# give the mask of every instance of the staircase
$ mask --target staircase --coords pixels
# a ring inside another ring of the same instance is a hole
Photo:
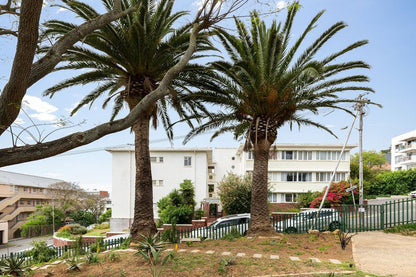
[[[21,213],[24,212],[34,212],[36,209],[36,207],[28,206],[26,207],[19,207],[11,213],[6,215],[2,215],[2,217],[0,217],[1,220],[9,221],[13,219]]]

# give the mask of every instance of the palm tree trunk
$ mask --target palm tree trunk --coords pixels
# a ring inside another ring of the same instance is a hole
[[[146,115],[142,115],[134,125],[133,129],[135,136],[135,159],[136,165],[135,188],[135,197],[134,220],[130,231],[133,243],[140,240],[140,234],[146,235],[146,236],[155,234],[157,230],[154,220],[153,207],[153,193],[149,143],[149,126],[150,116]]]
[[[269,217],[268,200],[268,169],[269,151],[272,144],[268,139],[260,139],[254,145],[254,160],[252,192],[251,203],[251,215],[250,224],[248,232],[249,235],[265,235],[276,234],[271,225]]]

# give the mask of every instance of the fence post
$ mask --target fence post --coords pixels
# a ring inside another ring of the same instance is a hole
[[[379,229],[384,230],[384,208],[385,204],[381,204],[383,205],[380,205],[380,224]]]

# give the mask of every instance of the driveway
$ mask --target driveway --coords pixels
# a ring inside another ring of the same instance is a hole
[[[46,240],[47,244],[52,244],[52,238],[51,236],[48,236],[44,237],[39,237],[24,239],[17,239],[9,240],[9,242],[8,243],[4,245],[0,245],[0,255],[4,254],[8,254],[12,252],[14,253],[17,252],[27,249],[32,248],[32,242],[36,240]]]
[[[352,244],[353,255],[356,265],[361,271],[381,275],[406,276],[416,276],[416,237],[405,236],[393,234],[387,234],[381,231],[375,232],[363,232],[353,237]]]

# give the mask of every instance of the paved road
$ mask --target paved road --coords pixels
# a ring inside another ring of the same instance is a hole
[[[46,240],[47,244],[52,244],[52,238],[51,236],[47,236],[47,237],[23,239],[17,239],[9,241],[9,243],[5,245],[0,245],[0,255],[5,254],[7,254],[11,252],[15,253],[32,247],[32,242],[35,240]]]
[[[381,231],[374,232],[363,232],[353,237],[353,256],[357,267],[362,271],[378,275],[409,276],[416,276],[416,237],[412,237],[393,234],[387,234]]]

